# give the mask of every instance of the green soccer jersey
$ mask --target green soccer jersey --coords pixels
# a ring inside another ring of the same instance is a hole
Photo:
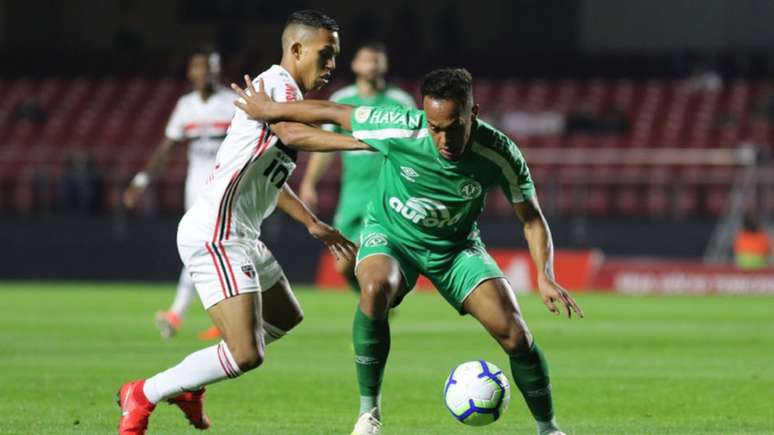
[[[342,163],[342,174],[340,195],[335,218],[335,226],[341,230],[345,236],[352,238],[358,238],[364,217],[366,206],[372,197],[384,157],[378,153],[363,151],[351,151],[341,153]],[[395,87],[389,86],[372,97],[365,97],[358,94],[356,85],[354,84],[343,88],[331,95],[330,100],[337,103],[355,106],[398,106],[410,108],[416,107],[413,98],[407,93]],[[324,129],[344,134],[350,134],[337,126],[325,125]]]
[[[470,142],[461,157],[455,161],[446,160],[438,152],[429,134],[424,111],[394,107],[359,106],[353,111],[352,120],[353,136],[375,148],[384,158],[378,187],[369,206],[369,217],[383,226],[392,237],[402,242],[436,251],[458,249],[466,244],[469,238],[478,235],[476,221],[483,209],[487,192],[498,185],[513,204],[535,195],[535,188],[525,161],[515,143],[502,133],[483,121],[477,120],[472,127]]]

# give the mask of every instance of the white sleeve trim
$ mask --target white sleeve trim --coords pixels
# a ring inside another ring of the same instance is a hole
[[[390,128],[385,129],[371,130],[358,130],[353,132],[353,137],[360,140],[377,139],[420,139],[428,136],[428,131],[424,128],[414,130],[410,129]]]
[[[502,171],[508,182],[511,193],[511,202],[516,203],[524,201],[524,197],[520,189],[518,177],[513,168],[505,158],[495,151],[475,143],[472,145],[472,151],[486,158],[496,164]]]

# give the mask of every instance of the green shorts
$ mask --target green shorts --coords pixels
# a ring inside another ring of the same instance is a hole
[[[360,210],[356,213],[345,213],[337,212],[334,217],[333,226],[341,232],[343,236],[355,242],[358,241],[363,230],[365,219],[365,210]]]
[[[506,277],[493,259],[488,253],[482,241],[477,237],[469,240],[467,244],[456,250],[441,252],[433,252],[421,247],[412,247],[393,238],[380,224],[369,221],[363,229],[360,239],[360,246],[357,257],[358,264],[367,257],[375,255],[387,255],[397,261],[408,289],[413,289],[420,274],[425,275],[433,284],[444,298],[461,314],[465,314],[463,307],[464,301],[476,287],[488,279]],[[393,305],[399,305],[399,300]]]

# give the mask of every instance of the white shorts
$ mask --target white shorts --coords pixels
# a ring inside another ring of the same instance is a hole
[[[205,309],[208,309],[223,300],[245,293],[263,291],[273,287],[284,275],[283,270],[268,248],[261,241],[249,242],[242,240],[228,240],[216,243],[202,241],[194,242],[178,237],[178,249],[183,263],[189,272]]]

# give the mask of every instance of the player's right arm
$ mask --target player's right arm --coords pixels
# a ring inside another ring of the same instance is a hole
[[[128,209],[134,209],[137,203],[151,181],[160,173],[166,162],[172,149],[182,142],[174,140],[166,137],[155,149],[149,158],[143,170],[136,174],[124,192],[122,198],[124,206]]]
[[[308,162],[307,167],[300,186],[299,193],[300,199],[315,211],[317,208],[317,197],[316,188],[318,183],[334,158],[334,153],[314,153]]]
[[[262,80],[259,80],[259,87],[255,88],[249,76],[245,74],[245,90],[232,83],[231,87],[242,99],[235,101],[236,106],[246,112],[249,117],[266,121],[271,123],[279,121],[290,121],[307,124],[335,124],[351,132],[351,118],[354,107],[323,100],[309,100],[290,102],[276,103],[266,94]]]
[[[165,128],[165,137],[151,154],[143,170],[136,174],[130,184],[124,192],[122,199],[124,206],[128,209],[134,209],[139,199],[151,181],[160,173],[169,157],[170,152],[178,145],[182,144],[186,140],[185,131],[185,119],[183,97],[178,102]]]

